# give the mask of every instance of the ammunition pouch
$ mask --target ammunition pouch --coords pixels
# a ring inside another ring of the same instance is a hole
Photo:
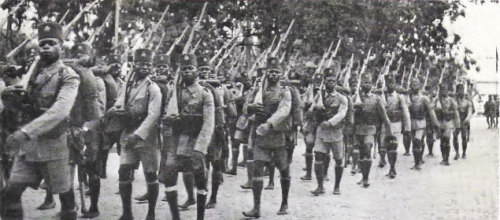
[[[189,115],[181,114],[179,118],[172,121],[171,123],[172,131],[174,135],[179,135],[182,133],[187,134],[190,136],[197,136],[200,132],[203,125],[203,115],[199,114],[193,114]]]
[[[394,111],[392,112],[387,112],[388,117],[391,123],[392,122],[399,122],[401,121],[403,117],[402,116],[402,112],[400,111]]]
[[[411,119],[422,120],[426,118],[425,115],[424,111],[423,111],[419,109],[420,110],[415,110],[410,108],[410,113]]]
[[[67,135],[67,142],[69,150],[69,154],[70,162],[77,164],[84,164],[84,152],[85,148],[84,137],[84,131],[80,128],[73,127],[68,129],[69,131],[69,135]]]
[[[443,121],[443,120],[445,121],[449,121],[454,119],[454,113],[449,111],[445,111],[439,110],[441,111],[436,111],[436,115],[438,120]]]
[[[467,118],[467,116],[468,112],[466,111],[459,111],[460,120],[463,121]]]
[[[376,125],[379,120],[378,118],[378,114],[377,114],[374,112],[365,112],[361,110],[357,109],[359,110],[355,110],[354,115],[354,123],[358,125]]]

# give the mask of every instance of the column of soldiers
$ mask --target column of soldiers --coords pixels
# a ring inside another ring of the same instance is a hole
[[[35,62],[33,73],[24,89],[7,85],[3,92],[2,130],[5,140],[4,151],[10,164],[7,186],[2,190],[1,205],[1,217],[7,219],[19,219],[23,217],[21,195],[27,187],[37,188],[42,180],[46,186],[46,199],[38,209],[50,209],[56,207],[52,194],[59,194],[61,205],[60,219],[76,219],[77,211],[73,180],[77,171],[79,183],[89,182],[90,209],[83,210],[83,218],[99,217],[100,178],[106,178],[107,159],[111,148],[116,144],[120,157],[118,186],[122,205],[122,220],[133,219],[131,194],[135,171],[141,163],[147,187],[147,193],[135,199],[149,203],[146,219],[154,219],[160,183],[165,186],[165,200],[169,205],[172,219],[180,219],[180,211],[196,204],[197,219],[204,219],[205,211],[216,207],[218,191],[224,180],[223,174],[236,175],[241,145],[248,181],[240,187],[253,190],[253,209],[242,213],[247,217],[259,218],[260,212],[265,167],[270,167],[270,190],[275,167],[279,170],[282,199],[277,215],[287,215],[291,179],[290,165],[300,130],[306,144],[305,161],[306,173],[300,180],[309,181],[315,173],[317,188],[311,192],[314,196],[324,195],[330,157],[335,161],[333,194],[339,195],[344,168],[351,164],[351,175],[361,173],[362,179],[358,184],[365,188],[370,186],[369,179],[374,149],[377,145],[380,156],[379,167],[384,167],[386,155],[390,167],[387,177],[396,178],[397,145],[403,144],[407,155],[411,146],[415,164],[412,169],[421,170],[426,137],[430,156],[435,135],[440,138],[443,165],[449,165],[450,143],[452,137],[456,161],[460,157],[458,135],[461,134],[462,156],[465,160],[473,108],[462,84],[457,85],[455,97],[451,97],[449,85],[441,84],[436,98],[424,94],[420,78],[412,78],[409,90],[398,88],[394,74],[384,75],[385,87],[379,90],[373,86],[373,72],[369,69],[360,75],[352,74],[345,86],[341,81],[341,65],[337,60],[314,75],[315,65],[308,65],[302,77],[310,78],[310,85],[303,84],[299,78],[289,77],[278,57],[268,57],[255,78],[250,72],[241,71],[233,81],[221,78],[220,70],[216,70],[207,57],[202,55],[197,57],[192,53],[177,54],[177,61],[168,55],[143,48],[134,50],[127,77],[122,76],[122,61],[120,55],[108,55],[105,63],[95,63],[91,46],[78,42],[66,53],[62,45],[64,39],[61,25],[48,22],[39,25],[38,49],[31,52],[28,66]],[[181,173],[188,197],[184,204],[178,205],[177,177]],[[232,150],[231,170],[225,170],[228,145]],[[309,86],[313,98],[310,103],[304,98]],[[210,166],[212,173],[210,190],[208,184]],[[21,120],[7,122],[8,118]]]

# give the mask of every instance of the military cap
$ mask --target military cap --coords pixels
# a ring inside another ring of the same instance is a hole
[[[421,83],[420,79],[416,77],[415,77],[411,79],[411,84],[416,84],[420,85]]]
[[[357,83],[358,79],[358,74],[354,73],[352,73],[349,79],[349,83]]]
[[[339,61],[333,60],[330,65],[329,68],[333,69],[337,74],[341,69],[341,65]]]
[[[396,80],[394,76],[395,75],[389,74],[388,74],[384,76],[385,82],[388,83],[394,83]]]
[[[337,75],[337,74],[336,70],[330,67],[328,67],[324,69],[323,72],[323,76],[324,78],[329,77],[336,77]]]
[[[137,49],[134,54],[134,62],[143,62],[152,63],[152,51],[148,49],[140,48],[142,49]]]
[[[210,66],[210,61],[208,57],[204,56],[199,56],[198,58],[197,56],[197,61],[198,67],[210,67],[211,70],[212,68],[211,64]]]
[[[263,75],[266,69],[265,67],[257,67],[256,70],[257,76],[259,77]]]
[[[38,26],[38,34],[39,40],[48,39],[57,39],[62,42],[64,37],[63,36],[63,32],[62,27],[60,24],[53,22],[45,22],[47,23],[43,23]]]
[[[267,69],[270,69],[281,70],[281,67],[279,63],[279,59],[275,57],[269,57],[267,60]]]
[[[90,45],[89,45],[85,43],[76,43],[71,49],[71,53],[76,55],[77,54],[81,54],[90,55],[91,53],[91,49]]]
[[[119,55],[113,54],[109,56],[108,57],[108,63],[110,64],[121,63],[121,57]]]
[[[456,85],[456,89],[463,89],[464,88],[464,84],[461,83]]]
[[[166,65],[170,65],[170,57],[166,54],[156,54],[154,58],[154,63],[157,65],[161,64]]]
[[[196,57],[194,54],[190,53],[188,54],[182,54],[180,58],[180,66],[193,66],[198,67]]]

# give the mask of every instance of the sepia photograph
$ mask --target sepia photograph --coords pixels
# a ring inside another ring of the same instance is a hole
[[[500,172],[499,141],[500,89],[499,84],[500,0],[0,0],[0,220],[146,219],[225,220],[267,219],[272,220],[499,220]]]

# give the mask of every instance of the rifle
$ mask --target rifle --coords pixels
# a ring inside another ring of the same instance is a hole
[[[223,50],[227,49],[232,42],[238,37],[234,36],[233,38],[225,43],[210,60],[209,63],[213,63],[222,52]]]
[[[22,4],[24,4],[25,0],[20,1],[17,5],[13,7],[11,11],[8,13],[7,17],[1,20],[0,21],[0,30],[3,27],[8,20],[8,17],[16,13],[19,9]]]
[[[318,65],[314,74],[313,77],[320,73],[322,69],[324,63],[328,55],[331,51],[333,46],[334,41],[332,41],[328,49],[329,50],[326,50],[322,57],[322,59],[321,59],[319,64]]]
[[[220,66],[221,66],[223,62],[229,55],[232,51],[236,45],[237,44],[233,44],[226,52],[221,58],[217,64],[214,70],[218,70]]]
[[[406,65],[405,67],[404,65],[403,70],[402,76],[400,84],[403,85],[405,76],[406,76]]]
[[[162,32],[162,34],[159,42],[155,48],[154,48],[153,52],[153,56],[154,56],[161,46],[163,42],[165,36],[165,32]]]
[[[111,17],[112,13],[110,11],[108,14],[101,25],[93,33],[86,42],[86,44],[91,45],[92,45],[95,40],[97,35],[102,31],[107,22]]]
[[[423,89],[424,87],[424,90],[427,84],[428,78],[430,72],[430,68],[428,68],[426,74],[424,81]]]
[[[199,46],[200,42],[201,44],[202,39],[199,39],[198,41],[190,52],[191,53],[193,53],[194,54]]]
[[[281,37],[276,47],[272,53],[271,54],[272,57],[275,57],[277,54],[280,48],[282,43],[286,40],[290,33],[291,29],[292,28],[295,21],[295,19],[292,19],[292,20],[289,26],[288,27],[287,31],[286,31],[284,36],[283,37],[282,39]]]
[[[438,81],[438,86],[436,95],[434,99],[434,101],[437,101],[439,96],[440,91],[440,87],[439,86],[442,82],[444,73],[448,67],[448,63],[445,63],[445,64],[441,72],[440,77]]]
[[[349,80],[351,76],[352,72],[352,68],[354,64],[354,52],[351,56],[350,60],[346,68],[346,73],[343,79],[344,79],[342,86],[346,88],[350,87],[349,86]]]
[[[63,15],[59,21],[58,23],[61,24],[62,24],[62,23],[66,17],[69,13],[70,10],[68,9]]]
[[[176,45],[178,45],[181,41],[189,27],[190,26],[186,26],[180,36],[176,38],[174,42],[169,49],[166,54],[169,56],[170,56],[174,49]]]
[[[69,30],[72,26],[76,24],[76,22],[84,15],[82,14],[88,11],[97,5],[97,3],[101,0],[95,0],[95,1],[87,5],[64,27],[63,28],[63,36],[64,38],[68,35],[69,31]]]
[[[339,38],[339,41],[338,41],[335,49],[331,56],[328,58],[327,65],[325,66],[330,66],[333,61],[333,60],[336,56],[338,52],[342,39],[343,38]]]
[[[205,2],[202,9],[199,17],[197,21],[194,25],[191,31],[187,41],[182,52],[182,54],[185,54],[189,52],[189,49],[191,45],[192,39],[193,41],[194,34],[197,28],[199,28],[201,24],[201,22],[203,18],[206,11],[206,9],[208,2]]]
[[[406,84],[406,88],[409,88],[410,82],[413,76],[413,72],[415,68],[417,59],[417,56],[415,55],[414,63],[412,64],[409,75],[408,74],[408,79]]]
[[[355,92],[355,96],[353,102],[353,104],[360,104],[361,102],[359,91],[361,86],[361,77],[364,73],[366,70],[371,53],[372,48],[370,47],[369,51],[368,51],[366,59],[365,59],[362,67],[358,76],[358,79]]]
[[[144,42],[145,45],[149,44],[149,43],[152,38],[153,33],[155,33],[162,22],[164,20],[165,16],[169,9],[170,5],[168,5],[162,14],[158,22],[155,24],[153,29],[152,32],[150,32],[148,36]]]

